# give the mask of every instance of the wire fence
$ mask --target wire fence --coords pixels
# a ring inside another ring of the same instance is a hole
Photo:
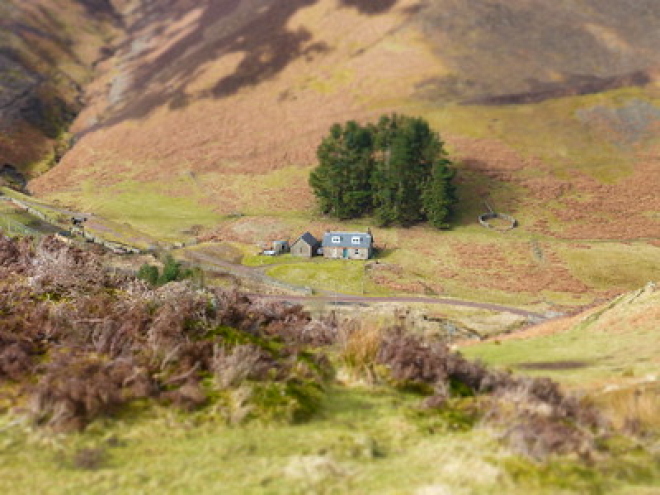
[[[29,227],[0,214],[0,228],[6,235],[13,236],[17,235],[24,236],[30,236],[35,238],[39,238],[43,237],[43,233]]]

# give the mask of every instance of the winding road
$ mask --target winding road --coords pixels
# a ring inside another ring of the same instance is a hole
[[[310,302],[358,304],[395,303],[410,303],[453,306],[487,310],[497,312],[504,312],[521,316],[527,318],[533,322],[545,321],[553,316],[508,306],[447,298],[434,298],[414,296],[360,296],[331,292],[327,292],[320,295],[272,295],[249,293],[250,297],[262,299],[299,303]],[[263,267],[249,267],[229,262],[207,253],[190,252],[186,254],[190,260],[203,263],[206,269],[227,272],[240,277],[255,278],[263,282],[269,279],[275,282],[280,282],[263,273]]]

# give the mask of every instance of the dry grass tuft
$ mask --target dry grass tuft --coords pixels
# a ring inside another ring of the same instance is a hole
[[[366,320],[358,322],[353,322],[340,329],[339,338],[339,356],[340,362],[346,367],[353,379],[361,379],[365,380],[369,383],[374,383],[378,380],[375,368],[377,364],[377,359],[384,337],[384,327],[380,323]]]
[[[259,368],[263,368],[267,371],[269,367],[268,364],[259,366],[261,361],[265,358],[264,353],[260,348],[254,345],[240,345],[228,350],[220,346],[215,346],[212,364],[215,379],[221,389],[227,389],[236,387],[249,378],[254,378],[259,375]]]
[[[602,410],[604,415],[610,420],[615,428],[630,434],[644,434],[652,432],[660,432],[660,385],[654,384],[640,385],[603,393],[595,399],[597,406]]]

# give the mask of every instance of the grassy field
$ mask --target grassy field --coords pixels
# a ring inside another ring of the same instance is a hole
[[[357,261],[316,259],[312,261],[296,262],[288,264],[279,265],[268,270],[267,275],[290,283],[301,284],[320,290],[360,295],[387,295],[387,291],[377,286],[371,281],[366,264],[362,261]]]
[[[99,189],[88,183],[82,184],[83,196],[72,196],[66,193],[55,195],[50,198],[66,204],[74,202],[81,211],[91,211],[112,222],[129,225],[136,230],[163,242],[174,242],[188,239],[192,236],[190,229],[202,230],[218,223],[223,217],[214,213],[200,204],[204,196],[191,194],[187,189],[180,195],[174,195],[169,191],[176,190],[176,184],[165,190],[161,187],[130,181],[126,181],[109,187]]]
[[[169,189],[154,185],[145,186],[133,180],[94,193],[89,183],[84,188],[89,196],[78,205],[80,210],[98,213],[89,229],[110,240],[146,247],[159,243],[189,242],[198,232],[223,246],[219,255],[224,260],[227,249],[233,253],[230,261],[254,267],[276,264],[281,266],[268,270],[270,275],[289,283],[312,286],[319,290],[361,294],[363,289],[361,264],[349,263],[338,265],[326,262],[297,262],[288,256],[271,258],[255,255],[260,248],[277,239],[294,240],[307,229],[319,237],[325,230],[364,230],[371,226],[378,249],[378,265],[364,276],[364,291],[369,294],[407,294],[436,295],[541,309],[563,309],[588,304],[637,287],[651,280],[660,279],[660,268],[654,261],[660,248],[645,240],[623,242],[588,239],[563,239],[534,230],[534,211],[522,213],[518,218],[528,218],[514,231],[503,233],[483,229],[475,220],[482,209],[473,189],[460,183],[461,201],[455,227],[448,231],[437,231],[422,225],[407,229],[374,227],[373,221],[367,218],[352,222],[341,222],[312,216],[312,212],[290,212],[285,215],[237,215],[230,218],[214,213],[198,188],[188,196],[172,197]],[[77,204],[76,196],[64,193],[51,196],[61,204]],[[499,191],[513,190],[506,186]]]
[[[500,343],[489,343],[466,348],[463,352],[471,358],[479,358],[490,364],[518,371],[522,370],[536,376],[549,376],[574,386],[582,387],[586,384],[603,384],[614,381],[638,380],[656,376],[659,365],[657,336],[653,330],[643,329],[624,329],[620,332],[589,332],[588,329],[575,328],[569,331],[553,335],[526,340],[510,340],[504,345]]]
[[[633,453],[622,457],[609,471],[582,466],[569,459],[557,460],[540,466],[510,453],[497,442],[494,432],[482,427],[464,432],[449,419],[422,413],[413,408],[418,398],[376,389],[338,387],[329,393],[321,416],[305,424],[288,426],[284,425],[227,427],[215,422],[208,412],[185,416],[162,410],[151,410],[109,423],[97,422],[83,434],[55,437],[5,426],[0,452],[0,485],[6,493],[21,494],[38,493],[51,494],[79,493],[98,494],[166,493],[170,494],[255,493],[289,494],[318,493],[413,493],[510,494],[603,493],[651,494],[658,471],[650,464],[646,470],[637,467],[640,461]]]
[[[608,297],[616,291],[632,290],[650,280],[660,279],[660,269],[654,261],[660,248],[645,241],[629,243],[556,239],[530,230],[526,225],[505,234],[484,230],[464,212],[454,230],[443,232],[420,226],[405,230],[394,228],[373,228],[377,246],[382,249],[378,255],[378,271],[370,270],[365,279],[365,291],[372,294],[409,293],[454,297],[530,307],[566,307],[588,304],[597,298]],[[155,242],[189,241],[195,232],[217,228],[223,249],[232,251],[231,261],[251,266],[284,265],[271,270],[269,274],[286,282],[313,286],[318,289],[356,294],[362,292],[362,264],[348,263],[335,266],[328,262],[300,263],[288,256],[271,258],[256,255],[260,245],[270,239],[294,239],[307,229],[318,235],[328,229],[364,230],[370,221],[365,218],[359,223],[309,219],[308,215],[276,217],[244,216],[237,219],[226,219],[205,209],[203,205],[189,198],[171,199],[163,193],[145,191],[138,194],[139,187],[134,184],[122,192],[109,190],[107,197],[102,194],[92,203],[80,205],[108,215],[95,217],[96,233],[111,240],[146,246]],[[67,204],[66,196],[60,196],[60,202]]]
[[[289,162],[273,168],[246,170],[239,161],[219,161],[213,168],[194,173],[194,161],[187,160],[179,169],[160,172],[162,162],[151,158],[118,166],[104,155],[89,164],[76,187],[48,193],[45,197],[92,211],[120,226],[126,224],[160,242],[188,241],[198,232],[206,239],[231,245],[243,252],[242,263],[249,266],[283,264],[270,274],[289,283],[311,285],[321,290],[360,293],[363,285],[351,267],[344,278],[336,268],[290,263],[287,258],[270,259],[254,256],[259,247],[277,239],[294,240],[307,229],[319,237],[323,231],[373,228],[383,267],[366,282],[368,292],[436,295],[555,310],[582,306],[640,286],[649,280],[660,279],[660,268],[654,261],[660,249],[651,241],[658,236],[654,202],[637,200],[652,194],[652,163],[643,161],[636,153],[652,153],[652,142],[641,125],[635,147],[618,145],[618,136],[599,125],[598,116],[644,114],[660,102],[655,87],[617,89],[596,95],[567,97],[529,105],[503,106],[440,105],[404,98],[386,103],[427,118],[443,134],[458,171],[458,204],[453,230],[440,232],[421,226],[408,229],[376,227],[372,218],[343,222],[318,216],[307,184],[310,162]],[[514,215],[520,227],[506,234],[483,230],[476,218],[485,211],[484,200],[488,200],[497,210]],[[108,169],[116,169],[114,181],[109,178]],[[374,105],[373,110],[382,108],[383,102]]]
[[[48,446],[48,439],[36,440],[25,448],[25,438],[10,436],[5,439],[0,470],[0,485],[14,493],[33,493],[49,486],[44,493],[134,493],[138,491],[173,493],[305,493],[320,490],[325,493],[354,492],[387,493],[441,482],[459,486],[471,478],[469,466],[487,469],[475,485],[492,486],[501,471],[485,458],[499,452],[495,442],[485,434],[449,434],[435,439],[425,434],[405,412],[412,399],[393,393],[362,390],[338,390],[329,395],[322,417],[304,425],[236,428],[223,427],[203,417],[193,418],[174,415],[164,412],[143,414],[140,418],[98,427],[82,435],[63,438]],[[84,449],[101,451],[106,456],[97,468],[88,471],[75,463],[76,453]],[[467,464],[446,479],[449,470],[443,467],[438,456],[447,460],[468,460]],[[466,442],[480,445],[481,454],[473,459],[466,446]]]
[[[601,290],[628,285],[642,286],[650,281],[660,280],[660,268],[657,262],[659,250],[657,246],[641,242],[643,243],[594,243],[585,247],[571,249],[570,244],[559,251],[561,258],[565,260],[571,272],[590,286]]]
[[[585,131],[585,124],[579,121],[575,114],[580,110],[601,106],[616,108],[635,98],[652,102],[656,101],[647,90],[639,88],[625,88],[601,94],[561,98],[533,105],[491,107],[473,106],[456,106],[438,111],[421,107],[420,111],[427,114],[432,123],[439,129],[446,129],[450,132],[477,138],[499,138],[527,157],[537,157],[550,166],[558,177],[569,178],[578,170],[583,171],[602,181],[613,182],[632,173],[631,154],[621,147],[610,141],[611,136]],[[529,170],[525,172],[531,176],[539,174],[540,170]]]
[[[660,92],[654,9],[623,7],[611,0],[599,11],[585,2],[560,2],[556,8],[522,1],[456,2],[321,0],[308,2],[203,2],[188,11],[132,3],[124,24],[130,29],[98,63],[99,78],[85,90],[87,107],[72,129],[77,142],[56,167],[31,181],[36,208],[57,220],[60,216],[49,204],[96,214],[87,229],[104,238],[143,247],[198,240],[203,244],[187,249],[246,266],[283,281],[328,292],[374,295],[416,294],[504,304],[539,311],[571,311],[660,279],[658,131]],[[593,403],[625,433],[602,439],[595,456],[583,461],[575,452],[537,462],[521,456],[504,439],[507,425],[470,424],[459,408],[472,399],[453,397],[449,407],[422,411],[421,396],[346,371],[346,356],[337,359],[337,375],[323,382],[324,401],[314,416],[298,424],[258,422],[228,427],[227,412],[251,407],[238,388],[222,398],[233,402],[224,410],[215,396],[189,414],[156,404],[193,374],[201,361],[193,351],[216,357],[219,347],[201,347],[194,319],[170,325],[164,316],[144,336],[158,385],[150,405],[135,400],[113,419],[95,419],[83,433],[59,434],[34,427],[7,412],[11,407],[30,408],[0,386],[0,494],[256,493],[371,493],[429,495],[506,494],[657,494],[660,481],[658,394],[660,296],[650,287],[579,315],[509,335],[497,335],[524,324],[507,316],[437,308],[438,317],[484,328],[499,339],[461,347],[462,354],[523,375],[550,376]],[[333,123],[355,119],[366,122],[395,111],[425,117],[442,136],[456,168],[459,202],[451,231],[437,231],[424,226],[379,228],[370,217],[346,223],[319,215],[307,181],[318,144]],[[293,240],[308,230],[318,237],[327,230],[365,230],[371,226],[380,254],[371,262],[256,256],[257,251],[277,239]],[[53,315],[83,328],[70,353],[80,352],[80,342],[102,345],[84,325],[111,325],[106,316],[80,321],[75,300],[46,292],[29,300],[42,305],[40,316]],[[97,61],[95,30],[59,22],[34,6],[47,44],[52,28],[68,34],[76,56]],[[485,230],[477,224],[486,202],[518,219],[519,227],[507,234]],[[516,402],[515,389],[508,406],[543,422],[548,404]],[[55,162],[56,154],[43,149],[43,161],[7,158],[8,163],[33,161],[35,174]],[[641,72],[643,82],[621,83],[632,87],[613,89],[622,69]],[[522,100],[478,105],[479,98],[521,93]],[[249,312],[244,325],[256,333],[269,316]],[[25,154],[41,150],[25,136],[10,147]],[[303,375],[310,358],[296,349],[293,369]],[[183,376],[167,376],[168,366],[193,363]],[[88,74],[69,68],[75,88],[85,85]],[[119,293],[111,288],[100,293],[96,311]],[[22,358],[22,335],[3,359]],[[22,316],[0,309],[13,325],[33,323]],[[0,205],[0,214],[24,223],[30,219]],[[168,315],[176,321],[180,297],[173,291]],[[135,303],[118,309],[118,320],[135,312]],[[209,319],[213,304],[199,305],[200,319]],[[53,342],[35,331],[36,350]],[[158,346],[172,337],[183,337],[166,352]],[[155,303],[147,307],[138,325],[155,314]],[[570,422],[560,415],[550,437]],[[380,322],[371,314],[362,325],[368,330]],[[228,338],[237,336],[222,326],[212,329]],[[40,37],[28,29],[21,44]],[[291,330],[288,319],[272,331]],[[363,369],[376,376],[374,360]],[[245,377],[246,394],[256,385]],[[283,371],[280,362],[268,379]]]
[[[15,222],[28,226],[32,224],[36,220],[32,216],[28,214],[24,211],[17,208],[8,202],[0,201],[0,215],[4,218],[9,220]]]
[[[657,338],[657,324],[659,312],[660,294],[649,288],[625,295],[581,317],[545,324],[528,335],[523,332],[520,337],[501,341],[493,341],[463,348],[462,353],[471,358],[478,358],[489,364],[535,375],[550,376],[573,387],[596,387],[608,384],[657,380],[660,367],[660,343]]]
[[[8,197],[16,199],[25,203],[44,216],[49,221],[54,223],[68,220],[67,216],[62,214],[55,210],[52,202],[47,201],[24,194],[7,187],[0,188],[0,193]]]
[[[61,230],[44,222],[7,202],[0,201],[0,228],[4,229],[10,233],[14,228],[23,226],[41,233],[48,234],[52,234]]]
[[[341,222],[319,216],[307,181],[318,145],[332,124],[349,120],[374,121],[382,114],[397,112],[425,117],[440,134],[456,167],[459,202],[451,231],[438,233],[424,227],[376,229],[376,241],[384,250],[384,269],[372,278],[374,292],[430,294],[557,309],[579,306],[626,291],[660,275],[654,260],[658,248],[647,240],[658,239],[657,156],[660,87],[652,74],[646,82],[607,80],[621,73],[619,49],[609,43],[614,39],[630,44],[627,61],[642,72],[656,56],[642,27],[652,18],[629,9],[620,13],[615,5],[597,14],[573,3],[552,8],[560,17],[529,10],[526,3],[497,10],[498,22],[488,28],[471,22],[487,15],[480,5],[422,6],[411,0],[392,1],[378,8],[324,0],[295,8],[278,6],[264,12],[243,3],[234,21],[209,8],[181,20],[181,29],[209,34],[205,38],[186,37],[171,43],[172,12],[164,10],[145,24],[158,30],[164,56],[153,58],[128,43],[103,65],[81,129],[88,127],[87,118],[110,124],[91,128],[58,166],[29,185],[39,196],[94,212],[118,225],[126,224],[160,242],[187,241],[200,232],[203,239],[246,246],[242,263],[253,266],[271,263],[255,256],[250,247],[282,238],[294,239],[303,232],[374,227],[372,219]],[[506,234],[483,231],[476,221],[486,202],[519,220],[519,229]],[[314,281],[317,288],[355,293],[360,290],[350,269],[345,280],[324,267]],[[287,263],[272,274],[292,283],[312,282],[308,267]],[[119,104],[107,109],[106,86],[116,79],[127,86]],[[493,63],[489,50],[492,45],[508,47],[502,53],[513,53],[524,45],[528,51]],[[518,21],[536,25],[535,36],[525,42],[522,33],[508,31]],[[571,21],[593,15],[603,26],[618,25],[613,32]],[[489,102],[488,97],[529,92],[530,99]],[[212,47],[226,42],[227,32],[241,42],[218,55]],[[273,53],[262,60],[241,60],[245,53]],[[574,78],[576,60],[585,60],[584,75]],[[439,24],[444,26],[447,39],[437,38]],[[309,34],[299,40],[293,25]],[[443,24],[448,11],[455,24]],[[127,17],[143,15],[138,7]],[[143,82],[131,92],[131,81]],[[152,37],[149,31],[133,36]]]

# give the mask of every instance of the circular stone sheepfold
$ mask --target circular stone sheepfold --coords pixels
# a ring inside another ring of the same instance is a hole
[[[479,216],[479,223],[486,228],[502,232],[511,230],[517,227],[518,223],[516,219],[511,216],[501,213],[489,212]],[[494,220],[499,220],[498,222],[494,222]]]

